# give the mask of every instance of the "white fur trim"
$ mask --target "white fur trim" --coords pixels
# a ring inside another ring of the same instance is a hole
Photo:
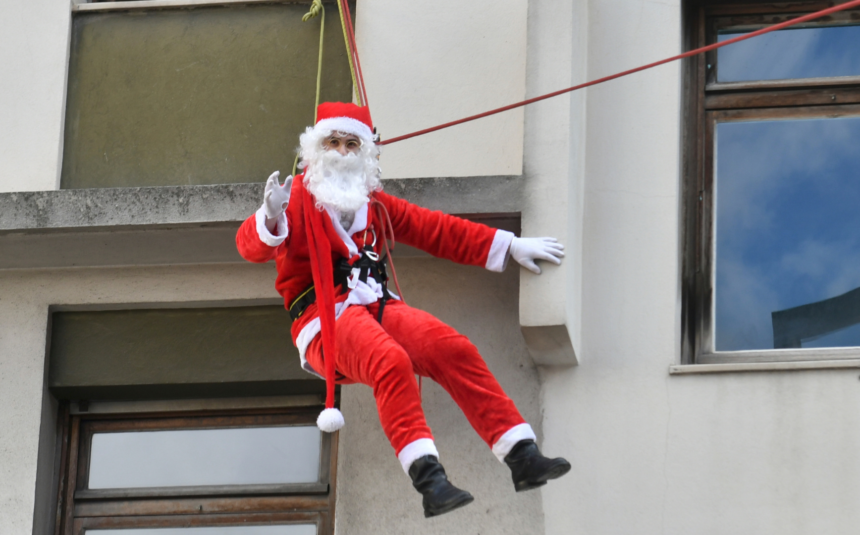
[[[414,441],[404,447],[398,455],[398,458],[405,473],[408,475],[409,469],[414,461],[426,455],[432,455],[439,459],[439,454],[432,439],[423,438]]]
[[[509,252],[511,243],[514,237],[513,233],[503,230],[497,230],[494,237],[488,256],[485,268],[490,271],[501,272],[506,268],[510,254]]]
[[[323,432],[332,433],[342,428],[345,423],[342,412],[335,408],[326,408],[319,414],[317,421],[317,425]]]
[[[266,218],[265,205],[262,205],[255,214],[256,220],[256,229],[260,240],[267,245],[271,247],[276,247],[282,244],[288,235],[288,225],[285,213],[281,213],[277,219],[275,234],[271,233],[266,226]]]
[[[513,427],[506,432],[492,447],[493,454],[497,457],[500,462],[504,462],[504,459],[519,441],[529,439],[536,440],[536,435],[531,427],[527,422]]]
[[[341,302],[335,303],[335,315],[336,321],[350,306],[357,305],[366,306],[379,300],[382,296],[382,286],[373,279],[369,277],[366,283],[357,280],[358,269],[354,267],[351,287],[347,299]],[[296,345],[299,351],[302,369],[319,377],[324,378],[322,374],[313,369],[306,359],[307,348],[313,340],[321,331],[321,318],[317,316],[307,323],[299,333],[296,339]],[[399,296],[389,291],[392,298],[400,300]]]
[[[340,222],[340,212],[324,204],[324,206],[332,221],[334,229],[343,242],[348,248],[350,255],[355,255],[359,254],[358,248],[351,236],[357,232],[363,230],[367,227],[368,213],[368,208],[369,204],[364,204],[360,209],[356,211],[353,222],[349,230],[344,230]]]
[[[354,234],[367,228],[368,218],[369,202],[357,210],[354,216],[353,222],[350,229],[346,230],[347,235],[351,237]],[[337,220],[339,224],[339,218]]]
[[[328,130],[337,132],[350,133],[369,140],[373,140],[373,134],[371,130],[367,125],[360,121],[349,117],[332,117],[334,118],[323,119],[317,122],[314,128],[316,130]]]

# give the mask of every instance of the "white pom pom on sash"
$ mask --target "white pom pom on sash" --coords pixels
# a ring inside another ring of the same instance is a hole
[[[345,423],[342,412],[335,408],[325,408],[320,414],[317,420],[317,425],[322,431],[330,433],[337,431],[343,427]]]

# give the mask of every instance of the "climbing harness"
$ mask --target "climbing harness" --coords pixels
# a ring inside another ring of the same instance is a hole
[[[333,264],[333,287],[340,286],[343,293],[347,292],[359,282],[367,284],[369,277],[382,287],[382,295],[379,301],[380,305],[376,320],[381,324],[385,303],[393,297],[387,287],[388,277],[385,260],[373,250],[376,240],[376,235],[374,231],[374,240],[372,244],[365,244],[359,257],[351,263],[346,258],[341,258]],[[294,321],[302,316],[308,307],[316,302],[316,295],[315,286],[312,284],[302,292],[289,305],[290,316]]]

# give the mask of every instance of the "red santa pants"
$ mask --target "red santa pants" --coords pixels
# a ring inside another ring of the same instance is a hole
[[[411,307],[397,300],[389,300],[385,307],[381,326],[376,320],[379,304],[349,307],[337,321],[337,371],[351,382],[359,382],[372,387],[383,429],[398,456],[404,447],[420,439],[432,439],[432,433],[425,420],[415,374],[430,378],[442,386],[452,397],[481,438],[491,447],[508,431],[525,422],[512,401],[503,391],[474,346],[467,338],[428,313]],[[306,359],[315,370],[324,370],[321,340],[318,335],[307,348]]]

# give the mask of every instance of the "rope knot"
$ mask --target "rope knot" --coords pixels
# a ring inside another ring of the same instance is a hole
[[[324,12],[324,8],[322,4],[322,0],[313,0],[309,12],[302,17],[302,21],[306,22],[311,19],[317,17],[322,12]]]

